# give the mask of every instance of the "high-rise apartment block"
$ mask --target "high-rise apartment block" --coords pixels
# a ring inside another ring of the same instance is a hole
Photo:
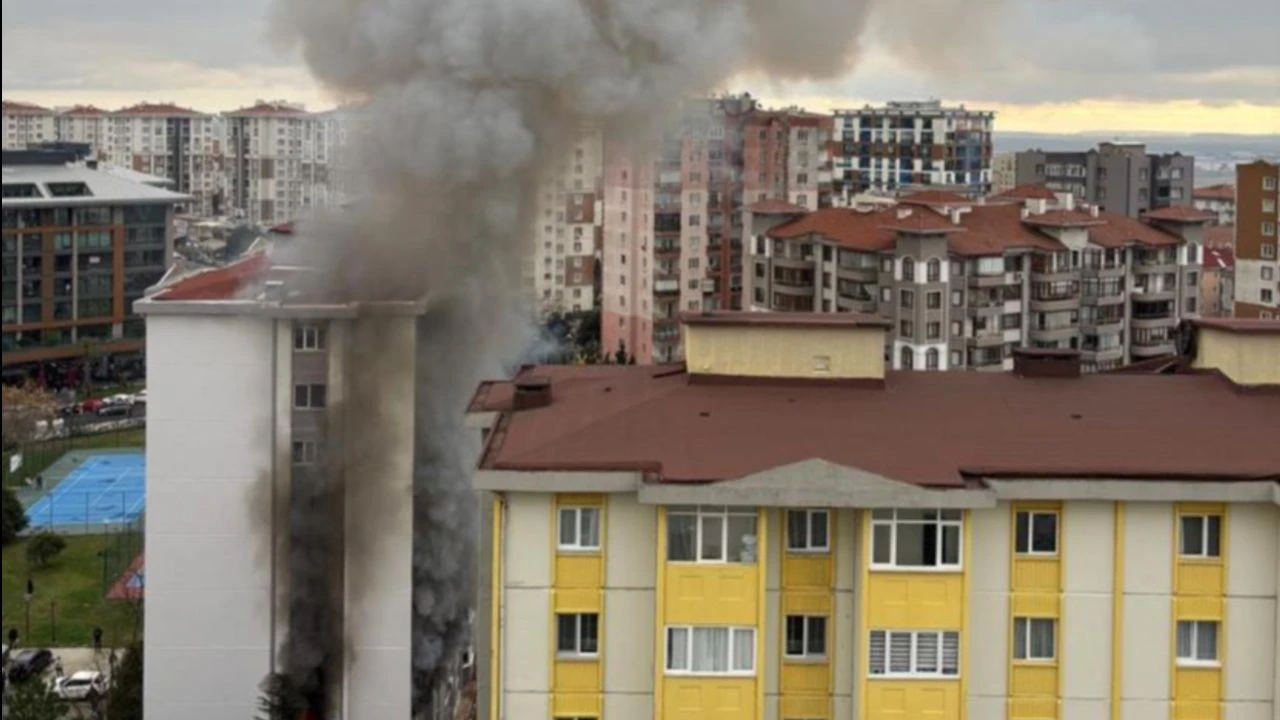
[[[74,163],[65,153],[28,151],[6,155],[4,168],[3,227],[3,354],[6,376],[41,376],[52,384],[65,384],[91,350],[97,357],[124,360],[143,349],[143,323],[133,312],[133,303],[165,276],[173,251],[174,208],[188,197],[137,179],[135,173],[110,172],[94,167],[94,162]]]
[[[782,203],[809,210],[831,203],[831,118],[794,109],[763,110],[747,95],[690,100],[683,104],[680,124],[654,153],[636,151],[606,141],[602,307],[603,313],[602,342],[608,352],[624,346],[642,362],[679,360],[682,350],[678,313],[706,309],[741,308],[743,222],[745,209],[755,203]]]
[[[183,212],[205,216],[214,214],[226,207],[222,200],[222,130],[220,117],[167,103],[140,103],[111,113],[106,117],[105,142],[91,147],[98,155],[114,164],[149,174],[170,178],[178,191],[191,196],[192,200],[182,208]]]
[[[34,104],[4,100],[2,106],[4,135],[3,140],[3,149],[25,149],[29,145],[57,140],[56,112]]]
[[[994,198],[975,201],[944,191],[926,191],[902,198],[895,207],[869,212],[835,207],[805,213],[785,208],[763,208],[752,214],[745,287],[750,309],[775,312],[860,313],[877,315],[890,323],[885,359],[895,369],[940,370],[957,369],[1008,370],[1016,349],[1079,350],[1086,371],[1106,370],[1131,361],[1175,352],[1175,331],[1181,319],[1198,315],[1203,228],[1214,217],[1185,207],[1150,212],[1140,221],[1092,206],[1076,207],[1070,194],[1056,194],[1041,186],[1024,186]]]
[[[243,211],[251,222],[270,225],[291,221],[311,208],[330,205],[336,201],[336,193],[331,192],[339,148],[338,113],[309,113],[299,106],[276,102],[259,102],[254,105],[224,114],[226,146],[224,157],[230,205]]]
[[[837,197],[842,205],[849,205],[853,196],[869,190],[890,191],[919,189],[923,186],[940,186],[973,196],[990,194],[992,183],[992,133],[994,116],[992,112],[945,106],[937,100],[920,102],[891,102],[885,105],[835,111],[833,131],[833,177],[838,186]]]
[[[1235,316],[1243,318],[1280,318],[1280,254],[1278,250],[1280,219],[1277,208],[1280,203],[1280,164],[1259,160],[1252,163],[1237,165],[1236,172],[1235,280]]]
[[[1047,152],[1040,150],[1029,150],[1017,153],[1016,180],[1017,185],[1042,184],[1054,191],[1072,194],[1077,202],[1093,204],[1106,211],[1136,217],[1150,210],[1176,206],[1191,206],[1193,198],[1195,162],[1193,157],[1179,153],[1165,154],[1149,154],[1144,143],[1130,142],[1104,142],[1094,149],[1078,152]]]
[[[1235,221],[1235,187],[1230,184],[1218,184],[1210,186],[1195,188],[1193,192],[1193,204],[1198,209],[1215,213],[1218,217],[1217,224],[1222,225],[1233,225]]]
[[[595,309],[599,274],[599,260],[604,228],[604,152],[603,135],[597,130],[589,129],[581,132],[561,163],[544,178],[539,188],[529,265],[525,270],[525,286],[535,300],[540,312],[585,312]]]

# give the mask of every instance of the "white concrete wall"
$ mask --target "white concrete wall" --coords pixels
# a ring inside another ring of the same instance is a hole
[[[653,702],[655,611],[657,516],[654,506],[640,505],[634,495],[615,494],[608,496],[605,553],[604,646],[613,649],[604,656],[604,718],[653,718]]]
[[[968,700],[969,716],[973,718],[1003,718],[1008,685],[1009,627],[1010,548],[1009,505],[1001,502],[995,509],[970,511],[972,549],[969,570],[971,596],[969,606],[969,657]]]
[[[1233,505],[1229,508],[1226,528],[1227,552],[1224,695],[1227,720],[1260,720],[1273,718],[1275,714],[1277,602],[1277,508],[1269,505]]]
[[[1169,714],[1171,651],[1173,521],[1173,505],[1166,503],[1135,503],[1126,503],[1124,550],[1124,585],[1123,628],[1126,639],[1122,664],[1121,705],[1123,717],[1129,720],[1166,720]]]
[[[1111,695],[1113,586],[1114,582],[1114,503],[1082,501],[1065,503],[1060,530],[1063,590],[1061,646],[1063,711],[1065,717],[1107,717]]]
[[[144,706],[145,717],[214,720],[254,716],[260,682],[268,671],[271,658],[270,503],[272,325],[269,320],[226,316],[153,316],[148,319],[147,373],[149,389],[147,436],[147,579]]]
[[[551,672],[549,656],[552,633],[550,627],[553,570],[551,550],[554,530],[552,523],[553,496],[549,494],[511,493],[507,496],[503,556],[504,577],[501,645],[503,652],[500,670],[503,694],[502,717],[511,720],[549,716]],[[616,535],[610,535],[610,545],[619,542]],[[606,639],[609,648],[614,644]]]

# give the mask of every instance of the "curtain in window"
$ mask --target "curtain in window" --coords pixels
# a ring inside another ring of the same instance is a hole
[[[734,628],[733,633],[733,646],[732,671],[748,672],[754,670],[754,656],[755,652],[754,637],[754,630],[746,628]]]
[[[667,670],[687,670],[689,666],[689,630],[685,628],[669,628],[668,633],[667,662]]]
[[[728,671],[729,648],[729,628],[693,628],[692,667],[693,672],[717,672],[722,673]]]
[[[1050,619],[1033,619],[1029,620],[1030,628],[1030,654],[1031,658],[1048,659],[1054,657],[1055,636],[1054,638],[1055,622]]]
[[[754,516],[729,516],[728,521],[728,552],[726,559],[731,562],[752,563],[756,562],[757,549],[756,544],[756,521]]]
[[[1204,518],[1197,516],[1183,516],[1181,520],[1182,532],[1182,555],[1204,555],[1203,538],[1203,528]]]
[[[788,512],[787,525],[788,547],[794,549],[802,549],[807,547],[807,531],[806,512],[801,510],[792,510]]]
[[[1014,622],[1014,635],[1013,646],[1015,659],[1027,659],[1027,621],[1022,618],[1016,618]]]
[[[692,515],[668,515],[668,559],[675,561],[692,561],[696,559],[695,549],[696,535],[696,517]]]
[[[1177,626],[1177,657],[1184,659],[1193,659],[1195,626],[1193,622],[1185,621],[1180,621]]]
[[[583,508],[579,510],[580,530],[580,545],[587,547],[595,547],[599,545],[599,511],[595,508]]]
[[[1200,622],[1197,643],[1197,660],[1212,661],[1217,660],[1217,624],[1213,622]]]
[[[576,532],[576,511],[571,508],[562,508],[559,512],[559,543],[562,545],[572,545],[576,543],[575,530]]]
[[[724,516],[712,515],[704,515],[700,517],[701,527],[701,546],[699,552],[699,559],[715,561],[725,559],[723,542],[724,526]]]

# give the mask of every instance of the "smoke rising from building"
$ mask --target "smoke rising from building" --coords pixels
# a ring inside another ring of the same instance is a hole
[[[349,301],[427,299],[429,311],[420,324],[417,369],[414,572],[414,674],[418,708],[442,669],[462,648],[473,598],[477,515],[469,478],[478,450],[460,426],[467,400],[480,379],[501,374],[531,339],[532,310],[521,290],[521,268],[539,176],[556,162],[580,127],[591,124],[614,136],[640,132],[690,94],[712,91],[734,74],[750,71],[788,78],[828,76],[847,68],[872,3],[849,0],[277,0],[274,28],[284,40],[298,44],[314,75],[337,95],[358,106],[357,130],[348,145],[354,205],[301,228],[316,244],[309,263],[328,270],[333,290]]]

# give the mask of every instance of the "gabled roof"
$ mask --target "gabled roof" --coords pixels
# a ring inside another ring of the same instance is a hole
[[[1200,210],[1193,207],[1180,205],[1166,207],[1155,210],[1149,211],[1142,215],[1142,219],[1186,223],[1195,223],[1208,222],[1216,219],[1217,215],[1211,212]]]
[[[893,248],[896,236],[884,224],[895,212],[893,208],[869,213],[843,208],[820,208],[772,229],[767,233],[771,237],[781,239],[793,239],[816,234],[850,249],[874,252]]]
[[[1212,226],[1205,228],[1203,242],[1206,248],[1212,247],[1219,248],[1224,247],[1229,249],[1234,247],[1235,241],[1235,225],[1222,225],[1220,226]]]
[[[242,117],[253,116],[305,116],[311,114],[304,109],[280,102],[264,102],[260,101],[251,106],[245,107],[226,113],[227,116],[238,116]]]
[[[1206,270],[1230,270],[1234,268],[1235,264],[1234,252],[1231,247],[1213,246],[1215,247],[1206,246],[1203,253],[1202,264]]]
[[[61,112],[60,116],[86,116],[91,117],[104,116],[110,113],[106,110],[90,105],[76,105]]]
[[[940,205],[944,206],[955,205],[971,205],[972,201],[954,192],[938,190],[924,190],[905,195],[897,200],[899,205],[921,205],[925,206]]]
[[[1235,197],[1235,187],[1231,184],[1218,184],[1210,186],[1195,188],[1193,192],[1193,198],[1200,200],[1229,201],[1234,201]]]
[[[1085,227],[1104,224],[1107,222],[1086,212],[1075,210],[1052,210],[1044,213],[1031,214],[1023,221],[1029,224],[1050,227]]]
[[[995,198],[1015,200],[1041,199],[1042,200],[1054,201],[1058,198],[1055,193],[1043,184],[1022,184],[994,196]]]
[[[143,102],[114,111],[112,115],[125,116],[201,116],[205,114],[192,109],[179,106],[172,103],[153,103]]]
[[[951,221],[949,217],[943,216],[926,207],[910,208],[899,207],[890,214],[884,226],[888,229],[903,233],[931,235],[956,233],[965,231],[964,227]]]
[[[2,100],[2,111],[6,114],[49,114],[53,112],[52,110],[35,104],[17,101]]]
[[[172,284],[157,291],[150,299],[164,301],[183,300],[187,301],[196,300],[214,301],[234,299],[246,289],[264,279],[270,267],[268,255],[263,251],[251,255],[247,255],[223,267],[203,271],[178,280]]]
[[[1183,243],[1181,239],[1134,218],[1115,213],[1103,212],[1098,216],[1105,220],[1105,224],[1089,227],[1089,242],[1104,248],[1120,248],[1135,244],[1153,247],[1177,246]]]

